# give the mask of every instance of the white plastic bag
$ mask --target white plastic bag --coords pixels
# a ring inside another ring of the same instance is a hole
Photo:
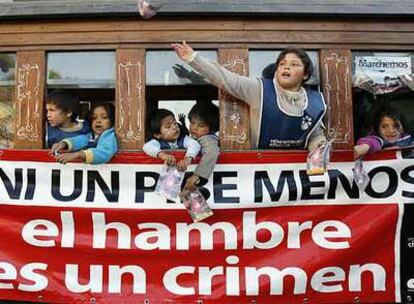
[[[164,165],[162,169],[155,189],[155,193],[161,195],[170,200],[175,200],[178,196],[180,192],[181,188],[181,184],[183,180],[185,172],[178,171],[176,167],[172,166]]]
[[[323,145],[318,147],[312,151],[309,152],[307,158],[307,175],[320,175],[325,173],[329,167],[332,150],[332,140]]]
[[[369,183],[370,181],[370,179],[368,175],[363,166],[362,158],[361,160],[360,158],[355,161],[353,179],[357,185],[361,193],[362,192],[363,192]]]
[[[199,190],[195,188],[191,190],[184,190],[180,193],[180,197],[192,218],[194,222],[198,222],[214,214],[213,213],[208,204]]]

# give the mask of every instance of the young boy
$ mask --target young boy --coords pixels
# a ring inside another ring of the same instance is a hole
[[[200,151],[200,146],[197,141],[191,138],[183,132],[182,127],[176,122],[174,114],[170,111],[165,109],[156,109],[150,116],[148,131],[149,135],[152,139],[145,143],[143,149],[146,154],[155,158],[158,158],[162,160],[168,165],[177,165],[177,169],[181,171],[186,171],[188,166]],[[174,156],[164,151],[170,149],[187,149],[185,158],[177,162]]]
[[[192,138],[196,139],[201,146],[201,150],[202,156],[200,161],[193,174],[187,179],[185,188],[190,189],[194,188],[200,181],[206,182],[209,178],[213,171],[220,152],[219,145],[219,138],[215,134],[219,129],[219,108],[210,102],[197,102],[189,112],[190,128],[190,134]]]
[[[51,148],[53,144],[62,140],[62,139],[88,133],[90,132],[90,126],[88,122],[76,122],[77,110],[79,107],[79,100],[74,94],[59,90],[53,92],[46,97],[46,116],[48,122],[46,128],[46,142],[47,148]]]

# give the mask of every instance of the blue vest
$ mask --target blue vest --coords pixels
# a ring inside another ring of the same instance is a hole
[[[60,141],[66,138],[74,137],[75,136],[89,133],[91,130],[89,123],[90,122],[84,121],[82,124],[82,128],[78,130],[74,131],[64,131],[57,127],[52,127],[48,122],[47,125],[46,138],[47,148],[51,148],[51,146],[55,143]]]
[[[309,136],[322,119],[326,110],[326,106],[323,97],[321,93],[313,90],[306,90],[307,100],[307,105],[301,116],[291,116],[281,110],[278,103],[275,87],[272,79],[262,79],[263,88],[262,113],[261,117],[259,141],[258,148],[263,149],[303,149],[307,147]]]

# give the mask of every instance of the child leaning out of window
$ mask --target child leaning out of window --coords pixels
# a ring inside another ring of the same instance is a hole
[[[188,166],[200,151],[200,146],[198,142],[186,135],[182,126],[176,121],[173,113],[166,109],[156,109],[150,116],[148,127],[148,134],[151,139],[145,143],[143,149],[146,154],[152,157],[161,159],[168,165],[176,165],[178,170],[182,171],[186,171]],[[186,149],[186,153],[184,158],[178,162],[174,156],[164,151],[165,150],[174,150],[177,149]]]
[[[74,160],[80,160],[86,163],[97,164],[108,163],[117,151],[117,141],[113,126],[115,118],[113,103],[102,103],[94,106],[91,112],[91,117],[92,133],[81,135],[65,139],[57,143],[52,146],[52,152],[56,157],[57,161],[64,164]],[[64,153],[59,153],[63,151]]]
[[[197,140],[201,146],[201,152],[202,156],[200,162],[191,176],[187,179],[185,187],[187,189],[193,189],[201,180],[204,184],[208,180],[212,173],[220,153],[219,144],[219,139],[216,134],[219,129],[219,109],[210,101],[200,101],[195,104],[190,111],[188,117],[190,121],[190,132],[191,137]]]
[[[46,130],[46,142],[47,148],[51,148],[52,145],[66,138],[73,137],[82,134],[86,134],[91,131],[89,122],[80,122],[76,121],[78,114],[77,112],[79,108],[79,98],[72,93],[60,90],[56,90],[46,96],[46,115],[47,119]]]
[[[373,125],[373,132],[367,136],[359,139],[356,146],[354,146],[354,159],[362,158],[365,154],[369,154],[391,147],[401,147],[408,146],[413,144],[414,138],[408,132],[408,131],[404,115],[395,109],[391,108],[384,109],[380,109],[378,113],[375,115],[375,119]]]

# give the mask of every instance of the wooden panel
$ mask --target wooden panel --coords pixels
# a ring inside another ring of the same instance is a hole
[[[310,50],[315,49],[336,49],[340,48],[364,50],[367,51],[395,51],[399,52],[406,51],[411,52],[414,48],[414,43],[405,45],[395,44],[355,44],[349,43],[345,44],[317,43],[301,43],[297,42],[288,45]],[[30,45],[17,47],[13,46],[4,46],[0,45],[0,52],[15,52],[16,50],[25,51],[42,50],[46,51],[97,50],[113,50],[119,47],[119,44],[94,44],[92,43],[80,45],[76,44],[64,45],[46,45],[38,46]],[[225,43],[225,46],[229,48],[241,48],[262,49],[264,50],[269,49],[273,50],[286,48],[286,43],[280,42],[271,42],[249,43]],[[127,49],[170,49],[170,42],[167,43],[130,43],[123,48]],[[192,47],[195,49],[216,49],[223,47],[223,43],[212,42],[210,43],[194,43],[190,42]]]
[[[121,149],[141,149],[145,141],[145,112],[146,108],[145,99],[145,50],[139,49],[120,49],[116,51],[117,57],[117,71],[116,78],[117,82],[116,91],[116,131]]]
[[[16,63],[16,116],[15,139],[15,143],[14,147],[19,149],[39,149],[43,148],[44,139],[43,132],[44,128],[43,119],[44,105],[43,107],[45,76],[45,53],[42,51],[34,51],[32,52],[17,52]]]
[[[247,149],[251,149],[250,128],[249,106],[242,101],[238,100],[232,96],[221,90],[219,91],[220,108],[220,141],[222,149],[235,149],[240,150]],[[222,65],[228,69],[242,75],[248,75],[248,49],[219,49],[219,60]]]
[[[348,50],[322,50],[320,53],[322,83],[323,93],[328,107],[326,118],[328,132],[332,131],[336,132],[336,138],[334,144],[334,148],[339,149],[351,149],[353,145],[352,96],[352,71],[351,73],[352,61],[351,52]]]
[[[220,19],[216,17],[202,20],[188,19],[155,19],[150,22],[134,18],[121,18],[85,20],[80,19],[61,20],[23,21],[16,22],[6,21],[0,22],[0,51],[28,50],[81,49],[117,49],[121,44],[123,48],[169,48],[169,42],[187,40],[195,47],[222,47],[224,43],[227,48],[284,48],[287,44],[304,48],[341,49],[345,48],[358,49],[408,50],[414,48],[414,22],[405,20],[400,21],[383,19],[378,18],[374,19],[354,21],[349,19],[340,21],[332,20],[317,19],[280,18],[273,20],[268,18],[257,20],[251,18],[235,19]]]
[[[163,31],[167,30],[182,31],[192,30],[207,31],[224,31],[233,30],[256,31],[283,31],[287,30],[292,31],[340,31],[345,32],[349,31],[366,32],[413,32],[413,22],[401,21],[386,19],[352,20],[348,21],[344,20],[340,21],[319,19],[312,19],[304,20],[291,17],[287,18],[276,18],[245,19],[229,19],[225,20],[217,18],[199,19],[181,19],[179,20],[171,18],[155,19],[149,22],[126,17],[124,18],[112,18],[103,20],[96,18],[92,20],[78,19],[60,20],[45,20],[10,22],[0,22],[0,33],[6,34],[15,33],[57,33],[80,32],[89,32],[93,31],[100,32],[117,31]]]
[[[0,33],[0,40],[3,47],[11,46],[18,47],[31,45],[39,47],[45,45],[63,45],[76,44],[80,45],[126,43],[166,43],[185,40],[194,44],[194,42],[203,43],[213,42],[228,43],[267,43],[270,41],[273,43],[294,44],[305,44],[310,43],[347,45],[348,44],[376,44],[379,49],[381,45],[388,44],[413,45],[414,37],[414,32],[358,32],[324,31],[326,32],[308,31],[242,31],[238,29],[218,32],[205,30],[201,31],[190,30],[184,31],[175,31],[169,30],[157,32],[151,31],[136,32],[134,31],[125,31],[91,32],[85,33],[79,32],[57,33],[36,33],[6,34]]]

